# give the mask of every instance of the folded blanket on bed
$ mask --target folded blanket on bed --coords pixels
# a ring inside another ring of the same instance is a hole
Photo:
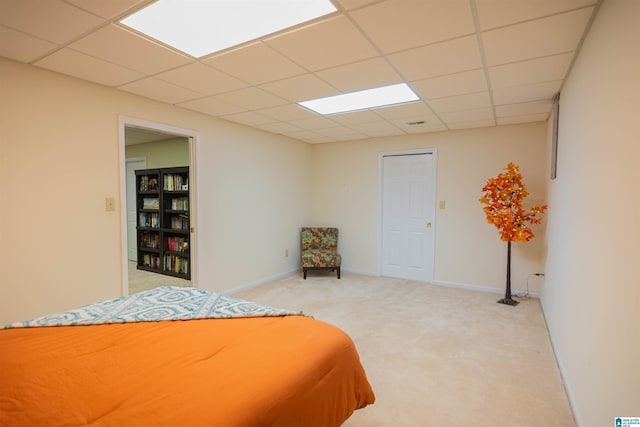
[[[224,295],[190,287],[166,286],[85,306],[71,310],[52,314],[26,321],[15,322],[2,328],[84,325],[171,320],[182,320],[216,318],[235,318],[302,315],[302,311],[293,311],[275,308],[239,299],[235,299]]]

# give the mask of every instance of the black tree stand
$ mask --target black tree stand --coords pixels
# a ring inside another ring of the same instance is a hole
[[[519,304],[519,301],[512,300],[511,289],[511,273],[510,269],[511,259],[511,241],[508,241],[507,261],[507,265],[506,286],[505,297],[496,302],[512,306],[515,306]]]

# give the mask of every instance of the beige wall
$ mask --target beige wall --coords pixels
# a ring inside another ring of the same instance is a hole
[[[542,302],[552,340],[579,427],[598,427],[612,425],[616,416],[640,416],[640,280],[638,272],[638,253],[640,206],[640,129],[637,122],[640,109],[640,60],[638,45],[640,38],[640,2],[633,0],[604,0],[561,95],[558,165],[558,178],[549,182],[548,251]]]
[[[227,290],[297,269],[298,228],[304,224],[309,215],[308,189],[310,185],[311,151],[309,145],[97,85],[0,58],[0,120],[2,139],[0,146],[0,260],[0,323],[11,322],[118,296],[121,292],[121,238],[119,205],[116,212],[105,212],[105,196],[120,200],[118,126],[119,115],[141,119],[199,132],[201,139],[197,149],[198,233],[201,288],[218,291]],[[291,249],[289,257],[284,257],[285,248]]]
[[[183,166],[190,166],[188,139],[184,138],[177,138],[175,139],[136,144],[126,146],[126,150],[125,154],[126,158],[139,157],[144,157],[147,161],[147,168],[159,168]]]
[[[499,239],[497,230],[486,222],[479,199],[486,180],[498,175],[510,160],[521,166],[521,172],[531,195],[527,200],[528,205],[545,202],[545,185],[548,174],[546,159],[546,125],[541,123],[463,130],[399,137],[378,138],[371,140],[313,145],[312,220],[315,225],[336,225],[341,229],[340,246],[344,269],[374,274],[378,273],[378,154],[382,152],[424,148],[437,148],[437,201],[445,201],[445,210],[436,209],[435,281],[453,284],[493,288],[498,291],[504,289],[506,266],[506,244]],[[513,244],[512,285],[515,289],[525,289],[528,275],[542,271],[541,255],[544,227],[538,225],[534,230],[539,236],[528,243]],[[538,292],[539,281],[536,276],[529,280],[531,292]]]

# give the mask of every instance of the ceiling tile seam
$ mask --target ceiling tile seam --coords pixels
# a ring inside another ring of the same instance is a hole
[[[531,61],[537,60],[554,57],[555,56],[559,56],[569,54],[573,54],[575,57],[576,49],[572,50],[564,51],[554,53],[549,55],[545,55],[527,58],[514,61],[506,62],[492,65],[487,67],[489,69],[510,65]]]
[[[483,40],[481,32],[476,0],[469,0],[472,12],[472,16],[476,32],[476,38],[478,45],[483,71],[488,91],[494,122],[497,123],[497,118],[496,109],[493,91],[487,63]]]
[[[395,72],[411,87],[411,82],[407,79],[405,75],[399,71],[395,65],[389,60],[387,54],[382,51],[376,43],[374,43],[365,30],[358,24],[350,13],[344,14],[351,23],[361,34],[374,48],[378,53],[380,57],[384,60],[391,69]],[[444,123],[435,110],[429,105],[427,101],[419,97],[419,98],[432,113],[443,123]],[[412,88],[410,89],[417,94],[415,90]],[[461,38],[461,37],[457,37],[453,39]],[[469,35],[463,36],[463,37],[467,37]]]
[[[597,3],[603,0],[598,0],[586,5],[549,14],[539,16],[532,18],[493,27],[487,28],[480,30],[483,32],[489,32],[506,28],[514,26],[528,23],[552,17],[570,13],[580,10],[594,7]]]
[[[483,90],[479,91],[467,92],[454,95],[443,96],[435,98],[427,98],[428,101],[436,101],[459,97],[463,96],[472,95],[488,92],[488,90]]]
[[[79,5],[73,3],[67,0],[60,0],[70,6],[92,15],[103,20],[106,20],[112,23],[118,21],[143,9],[158,0],[145,0],[135,5],[131,6],[127,8],[121,12],[109,18],[107,18],[100,16],[88,9],[86,9]]]
[[[570,74],[576,61],[585,40],[599,11],[602,4],[603,0],[597,0],[595,6],[589,6],[594,8],[592,13],[579,40],[569,65],[566,73],[562,80],[558,93],[562,91],[567,78]]]
[[[512,84],[508,86],[504,86],[494,89],[494,91],[499,91],[511,89],[516,88],[522,88],[541,85],[550,83],[555,82],[562,82],[565,80],[565,76],[561,78],[557,78],[549,80],[544,80],[538,81],[522,84]]]

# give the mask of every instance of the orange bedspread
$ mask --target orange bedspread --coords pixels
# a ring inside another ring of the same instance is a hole
[[[151,322],[104,325],[25,328],[0,330],[0,426],[226,426],[276,426],[317,427],[338,426],[356,410],[374,402],[374,397],[352,340],[341,330],[320,321],[300,316]]]

